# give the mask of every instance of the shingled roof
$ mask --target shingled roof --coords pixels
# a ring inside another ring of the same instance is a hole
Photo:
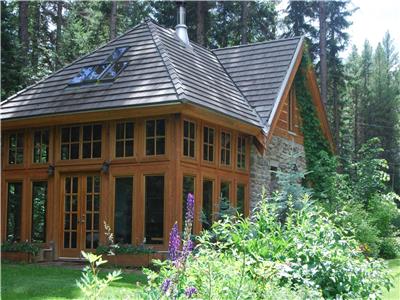
[[[188,49],[176,36],[174,30],[164,28],[150,21],[145,21],[119,37],[37,83],[12,96],[1,103],[1,120],[14,119],[90,111],[117,109],[127,107],[157,105],[172,103],[191,103],[239,120],[261,127],[265,126],[275,101],[279,100],[279,91],[285,84],[292,62],[301,40],[299,38],[247,45],[211,51],[194,43]],[[85,66],[102,63],[115,48],[126,46],[130,47],[120,60],[129,64],[113,82],[74,86],[69,85],[70,80]]]
[[[282,93],[294,65],[295,60],[302,43],[302,37],[293,37],[295,38],[284,39],[219,49],[213,51],[216,55],[237,86],[246,98],[251,106],[257,111],[262,120],[263,124],[267,123],[275,104],[282,97]]]

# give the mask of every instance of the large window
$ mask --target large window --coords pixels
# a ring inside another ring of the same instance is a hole
[[[75,126],[73,127],[66,127],[61,129],[61,159],[64,160],[79,159],[80,153],[79,145],[80,141],[80,128],[79,126]]]
[[[182,223],[183,225],[185,223],[185,219],[187,203],[187,198],[189,193],[190,193],[194,194],[195,186],[195,177],[193,176],[183,176],[183,189],[182,198],[183,196],[182,203]]]
[[[206,161],[213,162],[214,160],[214,130],[213,128],[205,127],[204,126],[203,137],[203,159]]]
[[[46,218],[47,196],[47,181],[40,181],[38,182],[33,182],[32,185],[32,231],[31,236],[32,242],[39,242],[44,243],[46,240]]]
[[[35,130],[33,136],[33,162],[36,163],[47,163],[49,158],[49,130],[45,129],[38,129],[40,130]]]
[[[22,186],[23,186],[22,182],[8,182],[8,193],[7,197],[8,201],[7,206],[7,241],[20,241],[21,237],[21,225],[22,191]]]
[[[160,119],[158,120],[150,120],[146,121],[146,155],[161,155],[165,154],[165,119]]]
[[[201,216],[202,226],[203,229],[208,229],[211,227],[212,221],[212,212],[213,204],[212,206],[213,192],[213,182],[212,180],[204,179],[203,182],[203,191],[202,212]]]
[[[228,166],[230,165],[231,157],[231,137],[230,133],[222,132],[221,133],[221,164],[224,165]]]
[[[245,169],[246,167],[246,140],[244,136],[238,136],[237,143],[237,168],[240,169]]]
[[[116,126],[116,133],[115,156],[119,158],[122,157],[130,157],[134,156],[134,123],[132,122],[123,122],[121,123],[117,123]]]
[[[8,163],[11,164],[22,164],[24,159],[23,155],[24,147],[24,136],[23,132],[20,132],[16,133],[10,133],[9,138],[9,152]]]
[[[219,207],[219,211],[220,215],[222,215],[230,213],[230,207],[231,203],[230,198],[230,191],[231,183],[226,181],[222,181],[220,185],[220,192]]]
[[[114,222],[114,226],[115,242],[125,244],[130,244],[132,240],[132,216],[133,194],[133,177],[119,177],[115,179],[115,205]]]
[[[164,176],[145,176],[145,238],[147,244],[163,244],[164,224]]]
[[[237,184],[236,196],[237,202],[237,210],[240,214],[244,215],[245,211],[245,185],[243,184]]]
[[[61,160],[69,160],[82,158],[84,159],[97,158],[101,158],[101,149],[102,129],[102,125],[98,124],[94,125],[89,125],[79,126],[65,127],[61,129]]]
[[[196,127],[194,122],[187,121],[185,120],[183,124],[183,155],[187,157],[194,158],[195,156],[195,129]]]

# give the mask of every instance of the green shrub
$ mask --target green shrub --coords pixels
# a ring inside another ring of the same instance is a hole
[[[110,248],[110,246],[102,245],[98,246],[96,249],[96,254],[100,255],[103,254],[111,254],[109,253],[118,254],[148,254],[157,252],[152,249],[139,246],[135,246],[128,244],[117,244],[117,247]]]
[[[399,241],[395,238],[385,238],[381,241],[380,248],[380,257],[387,259],[392,259],[396,258],[400,256],[400,245]]]
[[[29,242],[5,242],[5,243],[1,245],[1,251],[4,252],[20,252],[29,253],[35,256],[39,253],[40,249],[41,248],[37,245]]]

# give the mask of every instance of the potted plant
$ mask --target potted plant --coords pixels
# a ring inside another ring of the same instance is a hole
[[[6,242],[1,245],[1,260],[7,260],[25,262],[29,263],[37,261],[39,250],[40,252],[40,247],[36,244],[31,243],[27,241],[22,242]]]

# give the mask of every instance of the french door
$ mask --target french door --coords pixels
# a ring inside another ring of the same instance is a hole
[[[99,237],[101,189],[100,175],[96,174],[88,175],[66,175],[62,177],[62,216],[61,257],[80,257],[80,250],[89,251],[94,251],[98,245],[99,241]]]

